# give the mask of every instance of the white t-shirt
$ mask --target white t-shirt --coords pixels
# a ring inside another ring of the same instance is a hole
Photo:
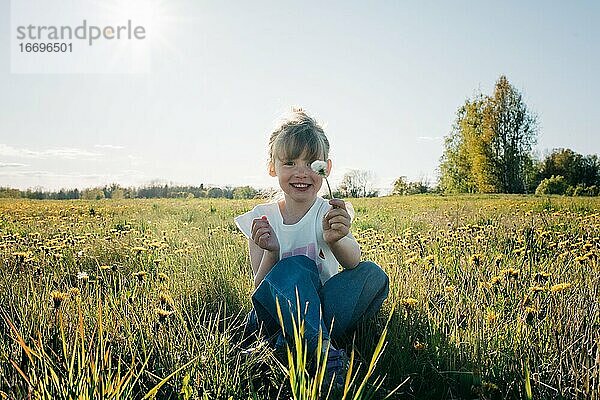
[[[288,225],[283,223],[283,217],[277,202],[256,205],[251,211],[235,217],[235,223],[247,238],[251,238],[252,219],[266,216],[278,239],[280,247],[280,259],[298,255],[304,255],[315,261],[320,275],[321,282],[324,283],[339,271],[339,264],[328,245],[323,238],[323,229],[322,222],[325,215],[331,208],[329,201],[318,196],[314,203],[304,216],[297,223]],[[346,208],[352,220],[354,217],[354,211],[352,205],[346,202]]]

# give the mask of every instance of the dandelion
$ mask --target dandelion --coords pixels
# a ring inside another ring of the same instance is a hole
[[[99,267],[101,271],[102,270],[105,271],[109,271],[115,269],[115,266],[113,265],[103,265]]]
[[[162,272],[161,272],[159,273],[158,274],[158,279],[160,282],[164,282],[168,280],[169,279],[168,275]]]
[[[525,312],[524,319],[527,324],[532,324],[534,319],[537,315],[538,314],[538,310],[536,308],[532,307],[527,307],[525,310]]]
[[[546,290],[546,287],[542,286],[537,286],[531,286],[529,290],[533,293],[535,293],[542,292]]]
[[[14,252],[12,255],[16,258],[17,264],[22,264],[27,256],[28,256],[28,253],[24,252]]]
[[[159,301],[161,306],[167,308],[173,308],[174,301],[170,295],[164,292],[160,292],[159,295]]]
[[[77,279],[80,280],[85,283],[89,281],[89,275],[85,272],[78,272],[77,275]]]
[[[550,287],[551,292],[558,292],[566,290],[572,287],[572,284],[570,283],[560,283]]]
[[[425,349],[427,346],[426,344],[421,342],[417,340],[413,343],[413,348],[417,351],[421,351]]]
[[[482,255],[478,253],[475,254],[474,254],[470,257],[470,261],[473,265],[478,266],[480,265],[481,261]]]
[[[159,322],[163,323],[164,322],[165,322],[167,317],[168,317],[175,312],[174,311],[170,311],[159,308],[156,308],[155,311],[156,315],[158,316]]]
[[[403,298],[399,300],[399,303],[407,309],[414,308],[415,306],[418,302],[418,300],[414,298]]]
[[[489,324],[491,324],[497,321],[498,317],[497,313],[495,311],[491,310],[487,311],[486,320]]]
[[[492,285],[497,285],[501,283],[501,277],[497,276],[495,276],[491,278],[490,283]]]
[[[322,160],[316,160],[311,163],[311,169],[318,175],[324,178],[326,182],[328,188],[330,199],[333,199],[331,188],[328,182],[327,175],[327,162]]]
[[[510,280],[516,280],[518,277],[520,273],[520,270],[511,267],[503,270],[501,272],[504,276]]]
[[[455,288],[455,286],[453,285],[449,285],[444,288],[444,290],[446,293],[450,293],[454,292]]]
[[[59,307],[60,307],[64,300],[66,300],[68,296],[68,293],[66,293],[55,290],[51,292],[51,298],[53,302],[53,306],[56,311]]]
[[[431,266],[433,266],[435,262],[435,255],[429,255],[424,258],[424,261],[430,265]]]
[[[135,246],[137,247],[133,247],[132,250],[137,254],[135,255],[139,255],[142,252],[146,251],[147,249],[143,247],[139,246]]]
[[[501,255],[499,255],[495,257],[494,262],[494,263],[496,267],[500,267],[500,266],[502,262],[503,256]]]
[[[538,283],[544,283],[548,280],[551,275],[551,273],[540,271],[541,272],[537,272],[534,276],[534,280]]]
[[[141,282],[143,281],[145,276],[146,276],[147,272],[142,270],[143,271],[140,271],[133,273],[133,276],[137,278],[139,282]]]
[[[73,287],[69,289],[68,293],[72,299],[80,295],[80,291],[79,288]]]

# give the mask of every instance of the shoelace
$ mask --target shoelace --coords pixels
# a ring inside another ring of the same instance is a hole
[[[333,350],[329,352],[327,362],[327,370],[333,372],[338,372],[346,368],[345,362],[346,364],[346,359],[344,350]]]

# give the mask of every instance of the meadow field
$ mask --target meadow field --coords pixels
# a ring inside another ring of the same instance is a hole
[[[246,240],[236,228],[232,219],[261,200],[164,199],[158,200],[48,201],[0,200],[0,399],[83,399],[268,399],[298,397],[297,380],[290,383],[288,361],[261,342],[243,339],[244,318],[251,306],[252,283]],[[534,398],[599,399],[600,391],[600,200],[593,198],[502,196],[427,196],[351,199],[357,214],[351,230],[362,247],[363,258],[377,262],[390,276],[390,295],[376,319],[360,326],[355,335],[337,344],[356,354],[345,398],[452,399],[495,399]],[[371,374],[366,372],[383,332],[386,343]],[[330,399],[344,396],[333,392]]]

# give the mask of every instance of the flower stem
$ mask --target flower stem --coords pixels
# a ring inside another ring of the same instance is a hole
[[[328,188],[330,199],[333,199],[331,188],[330,186],[327,178],[325,178],[326,183]]]

